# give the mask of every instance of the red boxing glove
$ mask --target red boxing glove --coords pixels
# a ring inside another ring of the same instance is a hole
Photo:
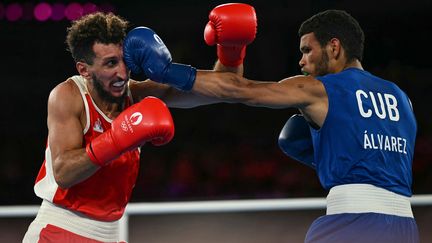
[[[253,7],[247,4],[239,3],[230,3],[217,6],[209,13],[209,21],[206,26],[204,32],[204,36],[205,42],[209,45],[217,44],[217,54],[220,61],[224,66],[236,67],[243,63],[243,60],[245,56],[246,46],[252,42],[255,38],[257,30],[257,20],[255,11]]]
[[[86,151],[91,160],[97,165],[102,166],[121,155],[123,153],[135,149],[150,140],[155,145],[162,145],[171,141],[174,135],[174,124],[169,110],[164,102],[154,97],[147,97],[122,112],[112,123],[110,129],[91,141],[86,147]]]

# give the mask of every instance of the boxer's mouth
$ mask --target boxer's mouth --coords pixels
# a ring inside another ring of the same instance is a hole
[[[117,81],[119,82],[115,82],[111,85],[115,87],[120,87],[124,86],[126,82],[124,81]]]

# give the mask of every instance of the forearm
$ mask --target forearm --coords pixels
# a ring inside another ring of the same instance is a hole
[[[64,152],[56,157],[53,161],[54,176],[57,183],[61,188],[68,188],[88,178],[96,172],[100,167],[95,164],[91,161],[84,148],[80,149],[77,149]]]
[[[164,100],[169,107],[178,108],[192,108],[204,105],[207,105],[221,102],[220,100],[212,97],[204,96],[194,92],[187,92],[176,90],[178,89],[171,88],[171,89],[166,95],[159,97],[163,100]]]
[[[244,67],[243,64],[238,65],[240,66],[232,67],[226,66],[221,63],[218,59],[214,66],[213,71],[220,72],[229,72],[234,73],[240,76],[243,76],[244,71]]]
[[[211,104],[230,101],[226,98],[236,98],[229,95],[231,92],[237,90],[241,78],[243,74],[243,64],[236,67],[225,66],[218,60],[215,65],[213,70],[202,70],[198,71],[194,83],[192,92],[179,90],[175,88],[164,85],[158,85],[162,89],[158,92],[160,98],[166,102],[169,107],[182,108],[191,108]],[[227,79],[231,82],[226,82]]]
[[[229,72],[219,72],[198,70],[192,91],[197,94],[212,98],[217,99],[221,102],[230,103],[242,103],[249,106],[265,107],[277,109],[291,107],[297,107],[302,104],[295,103],[297,99],[291,90],[292,90],[291,86],[283,85],[279,82],[261,81],[254,81]]]
[[[247,81],[241,77],[233,73],[227,72],[218,72],[203,70],[199,70],[197,73],[194,85],[192,91],[196,94],[211,98],[219,101],[220,102],[240,102],[245,95],[244,92],[246,91]]]
[[[191,108],[203,105],[218,103],[222,101],[228,102],[220,98],[220,96],[210,90],[211,87],[203,87],[203,85],[208,85],[206,81],[214,80],[221,81],[220,77],[221,78],[229,75],[224,75],[223,73],[227,72],[235,74],[239,76],[243,76],[243,64],[236,67],[230,67],[224,65],[218,60],[215,64],[213,71],[214,75],[205,75],[205,79],[201,74],[197,75],[197,78],[200,79],[198,86],[196,92],[186,92],[171,88],[166,92],[166,96],[163,98],[167,103],[170,107],[185,108]],[[206,73],[209,74],[209,71],[197,71],[202,74]],[[221,83],[212,86],[215,88],[221,86]]]

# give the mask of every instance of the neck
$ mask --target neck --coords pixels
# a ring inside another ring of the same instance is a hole
[[[354,60],[350,62],[345,62],[345,61],[341,59],[342,60],[338,60],[334,63],[333,68],[331,68],[329,73],[338,73],[346,69],[351,68],[357,68],[361,70],[363,70],[363,68],[361,62],[357,59]]]
[[[348,68],[357,68],[363,70],[363,68],[361,62],[357,59],[355,59],[355,60],[349,63],[345,63],[347,64],[341,69],[344,70]]]

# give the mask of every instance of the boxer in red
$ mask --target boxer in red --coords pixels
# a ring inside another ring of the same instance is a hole
[[[34,188],[36,195],[43,200],[36,218],[29,227],[22,242],[119,242],[119,221],[130,198],[138,173],[140,157],[140,146],[147,142],[157,145],[167,144],[174,137],[174,124],[167,106],[183,108],[212,103],[211,99],[180,91],[167,85],[147,80],[140,82],[131,79],[123,58],[123,44],[128,23],[120,17],[112,14],[97,13],[82,17],[69,27],[66,42],[74,60],[78,74],[67,79],[52,90],[48,102],[48,136],[45,158],[35,182]],[[247,4],[233,4],[214,10],[205,38],[218,46],[218,56],[227,63],[214,68],[216,71],[223,70],[241,74],[246,45],[254,40],[256,29],[256,19],[254,9]],[[189,79],[194,80],[194,72],[182,72],[192,67],[178,64],[174,64],[166,70],[167,78],[174,83],[187,83]],[[144,52],[167,51],[159,48],[159,38],[154,34],[139,49]],[[162,63],[149,61],[149,69],[156,69]],[[246,18],[249,24],[245,28],[243,23]],[[222,24],[228,31],[219,29]],[[241,22],[235,20],[243,15]],[[130,41],[124,44],[137,44]],[[240,27],[245,31],[236,31]]]

